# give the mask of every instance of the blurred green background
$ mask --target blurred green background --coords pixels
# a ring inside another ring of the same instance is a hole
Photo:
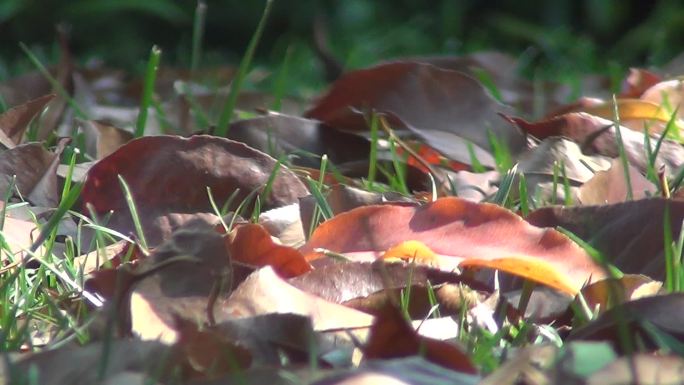
[[[684,44],[684,5],[678,0],[646,1],[592,0],[525,1],[513,0],[462,0],[440,1],[402,0],[371,1],[353,0],[322,1],[310,0],[275,0],[274,8],[257,51],[256,64],[268,68],[278,68],[289,49],[291,82],[325,83],[322,64],[312,49],[312,27],[316,18],[320,19],[327,32],[329,49],[345,68],[363,67],[385,59],[410,55],[461,54],[483,50],[501,50],[520,58],[527,76],[561,77],[579,73],[619,73],[629,66],[661,65],[681,52]],[[0,0],[0,80],[33,68],[18,46],[18,42],[24,42],[45,62],[56,62],[58,54],[55,27],[60,22],[69,28],[72,51],[82,64],[90,60],[101,60],[110,65],[141,72],[153,43],[163,49],[163,63],[167,65],[188,66],[190,62],[193,18],[197,2],[192,0]],[[257,24],[264,5],[264,0],[208,0],[202,66],[237,64]]]

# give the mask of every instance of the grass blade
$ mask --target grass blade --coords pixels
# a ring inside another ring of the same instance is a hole
[[[191,60],[191,75],[195,74],[199,65],[201,56],[202,44],[204,33],[207,5],[203,0],[198,0],[193,23],[192,47]]]
[[[617,100],[615,94],[613,94],[614,122],[616,132],[616,136],[619,153],[619,157],[622,165],[626,184],[627,188],[627,194],[626,199],[629,201],[633,200],[633,190],[631,181],[631,177],[629,171],[629,163],[627,158],[623,140],[622,139],[620,122],[618,105]]]
[[[151,104],[151,100],[153,95],[155,81],[161,55],[161,51],[155,44],[151,50],[144,81],[144,85],[138,117],[136,125],[135,136],[137,138],[142,137],[144,134],[147,121],[148,109]]]
[[[264,10],[255,32],[250,41],[246,52],[241,62],[236,75],[232,82],[230,92],[219,119],[216,132],[216,136],[226,136],[228,130],[228,126],[233,116],[237,98],[252,61],[256,49],[272,7],[273,0],[266,0]]]
[[[147,254],[148,246],[144,234],[142,226],[135,203],[133,198],[129,187],[121,175],[118,175],[118,178],[131,214],[139,241],[141,247]]]
[[[20,42],[19,45],[22,50],[27,56],[32,63],[46,79],[54,90],[59,94],[59,96],[65,99],[69,105],[74,111],[77,117],[85,120],[89,120],[88,116],[85,112],[64,88],[58,80],[54,78],[41,62],[23,42]]]

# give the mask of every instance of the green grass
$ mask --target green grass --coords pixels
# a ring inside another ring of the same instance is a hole
[[[227,136],[229,125],[233,117],[238,96],[249,70],[258,44],[266,24],[267,19],[272,7],[273,0],[266,0],[263,13],[253,36],[241,61],[236,75],[232,82],[230,92],[217,123],[216,136]]]
[[[49,348],[59,347],[73,342],[84,344],[90,342],[88,327],[95,317],[86,304],[95,309],[103,306],[101,299],[84,289],[83,271],[73,261],[87,250],[80,250],[80,239],[66,238],[64,255],[56,255],[57,230],[60,222],[66,218],[77,220],[79,233],[86,228],[95,230],[90,246],[104,256],[104,248],[118,239],[137,244],[147,253],[148,245],[135,200],[125,180],[119,175],[119,182],[135,227],[136,240],[107,227],[109,215],[99,218],[91,207],[90,216],[71,211],[79,198],[83,185],[72,180],[80,149],[76,147],[62,156],[69,167],[63,186],[60,203],[44,224],[34,218],[40,230],[23,260],[12,254],[4,227],[5,214],[25,204],[11,201],[15,181],[5,195],[0,221],[0,252],[10,263],[0,268],[0,351],[41,350],[42,346],[33,346],[32,331],[36,328],[56,331]],[[468,323],[467,305],[463,302],[460,314],[455,316],[460,325],[458,338],[481,370],[486,374],[498,368],[511,348],[546,342],[560,346],[564,343],[553,325],[534,325],[524,320],[515,321],[507,318],[500,309],[495,316],[500,323],[493,332]],[[537,190],[530,194],[525,174],[519,173],[513,156],[500,139],[488,131],[488,140],[501,178],[498,191],[486,201],[520,212],[524,218],[534,209],[551,204],[573,205],[571,186],[563,161],[554,163],[552,178],[553,194],[548,203]],[[382,192],[391,191],[410,196],[412,192],[407,181],[407,158],[411,156],[421,162],[411,145],[398,136],[380,115],[372,112],[368,118],[370,149],[367,178],[360,183],[369,191]],[[263,188],[252,191],[238,204],[236,191],[224,202],[217,202],[210,189],[206,188],[208,202],[226,231],[231,230],[239,215],[256,222],[271,192],[276,176],[287,163],[287,158],[274,153],[275,146],[269,141],[273,155],[278,159]],[[227,136],[230,123],[237,115],[236,108],[238,95],[244,87],[273,5],[273,0],[267,0],[257,27],[241,60],[227,99],[221,110],[215,133],[219,136]],[[300,53],[301,45],[288,40],[277,70],[270,77],[268,86],[275,99],[271,107],[276,111],[281,109],[284,96],[307,92],[291,88],[291,77],[296,77],[297,67],[313,57]],[[664,214],[665,287],[668,292],[684,292],[684,228],[676,235],[672,229],[670,208]],[[179,132],[178,128],[166,124],[161,102],[154,99],[154,88],[162,51],[155,44],[148,57],[138,118],[135,127],[135,137],[146,135],[149,109],[154,108],[163,126],[169,132]],[[329,188],[325,183],[326,174],[339,174],[323,153],[317,180],[309,178],[304,180],[315,202],[310,228],[304,229],[308,239],[319,224],[335,216],[326,198]],[[670,177],[671,183],[662,187],[656,161],[664,139],[677,134],[676,109],[652,150],[650,136],[644,133],[647,160],[647,177],[665,193],[673,193],[684,182],[684,170]],[[194,15],[190,67],[194,79],[205,59],[203,45],[207,16],[206,4],[199,1]],[[28,58],[80,118],[88,119],[85,112],[25,44],[20,46]],[[578,244],[615,279],[624,275],[611,263],[611,259],[568,231],[558,228],[561,232]],[[614,117],[619,155],[628,189],[627,201],[634,198],[628,167],[628,161],[620,129],[620,116],[614,96]],[[651,324],[644,328],[664,351],[684,354],[684,344]],[[596,309],[590,309],[580,294],[573,321],[575,325],[587,324],[597,317]],[[626,352],[638,351],[639,343],[629,335],[624,322],[618,322],[619,342]],[[475,76],[495,99],[502,100],[502,94],[486,71],[474,70]],[[212,121],[188,92],[187,97],[200,128],[209,128]],[[427,317],[439,317],[443,314],[433,285],[428,281],[426,285],[431,308]],[[399,297],[401,310],[408,317],[411,295],[413,268],[412,263],[407,285]],[[525,281],[517,309],[524,314],[536,284]],[[430,172],[432,200],[436,199],[441,181],[436,165],[424,165]],[[537,29],[505,19],[502,28],[524,35]],[[369,47],[360,47],[346,58],[351,66],[360,65]],[[473,172],[486,172],[486,168],[476,159],[473,144],[467,143]],[[111,317],[102,348],[108,353],[114,337]],[[577,75],[568,73],[569,82],[578,96],[581,91]],[[79,302],[75,309],[66,311],[58,304],[64,300]],[[98,372],[104,377],[109,361],[105,353]],[[347,258],[331,251],[321,250],[327,255],[342,260]],[[537,328],[544,330],[531,342],[530,333]],[[562,188],[564,202],[557,202],[556,194]],[[312,355],[310,366],[316,371],[317,364]],[[230,221],[225,217],[237,203]],[[27,267],[29,261],[36,262],[38,267]],[[7,107],[0,98],[0,110]],[[381,159],[381,150],[390,157]]]

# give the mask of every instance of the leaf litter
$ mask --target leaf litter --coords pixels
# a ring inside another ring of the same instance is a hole
[[[212,134],[228,91],[224,86],[238,71],[228,67],[193,75],[161,67],[154,92],[159,102],[142,137],[133,135],[142,85],[111,69],[87,70],[74,65],[63,41],[61,64],[48,70],[56,84],[32,73],[0,83],[0,92],[10,108],[0,115],[0,192],[3,198],[0,287],[33,287],[23,294],[45,299],[31,310],[7,295],[0,342],[7,353],[0,370],[4,382],[28,381],[55,384],[141,382],[202,384],[235,382],[336,384],[391,383],[648,383],[661,379],[681,381],[682,321],[682,205],[684,157],[679,122],[681,81],[641,69],[629,70],[617,99],[581,99],[564,105],[562,85],[548,83],[545,110],[556,112],[536,121],[532,115],[535,87],[516,73],[516,59],[494,52],[459,57],[399,59],[346,73],[315,100],[283,99],[281,112],[271,111],[273,96],[243,92],[225,139]],[[28,329],[42,326],[45,338]],[[492,84],[480,82],[484,70]]]

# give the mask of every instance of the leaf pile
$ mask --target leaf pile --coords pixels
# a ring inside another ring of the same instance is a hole
[[[11,108],[0,114],[0,192],[4,198],[0,286],[4,292],[24,284],[42,303],[3,294],[1,344],[18,353],[6,356],[1,374],[10,383],[78,384],[126,382],[183,383],[357,384],[386,382],[418,384],[441,383],[645,383],[682,381],[682,324],[684,187],[684,156],[680,81],[635,68],[627,76],[620,95],[570,101],[547,97],[547,116],[533,117],[534,86],[525,79],[511,76],[516,60],[500,54],[481,54],[468,57],[405,59],[348,72],[314,100],[283,99],[280,111],[270,111],[270,96],[242,92],[225,138],[213,135],[227,92],[208,85],[229,80],[236,71],[205,71],[189,79],[167,68],[160,71],[143,136],[135,135],[140,90],[110,70],[87,70],[64,64],[53,70],[60,88],[37,76],[38,87],[22,88],[18,79],[0,88]],[[562,95],[563,85],[547,84],[553,95]],[[484,71],[493,82],[485,86],[477,79]]]

